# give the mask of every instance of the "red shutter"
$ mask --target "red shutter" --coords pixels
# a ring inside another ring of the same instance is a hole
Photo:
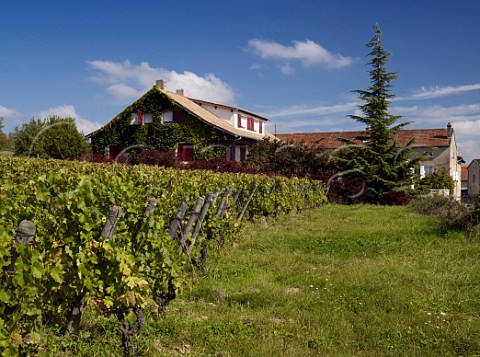
[[[173,122],[176,123],[182,123],[184,122],[185,112],[182,110],[174,110],[173,113]]]
[[[247,121],[247,130],[253,131],[254,129],[254,120],[252,118],[248,118]]]
[[[137,117],[138,115],[138,125],[142,125],[143,123],[143,116],[142,111],[138,110]]]
[[[241,118],[242,118],[240,113],[238,113],[237,122],[237,126],[238,128],[242,128]]]
[[[259,133],[262,134],[263,132],[263,122],[261,121],[259,121]]]
[[[178,149],[178,157],[179,161],[193,161],[194,159],[194,144],[190,143],[180,143]]]

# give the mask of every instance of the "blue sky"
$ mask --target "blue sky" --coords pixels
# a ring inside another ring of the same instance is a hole
[[[392,91],[396,98],[391,105],[391,113],[404,116],[401,120],[414,122],[409,128],[441,128],[451,122],[455,130],[460,153],[468,162],[480,156],[480,0],[331,1],[313,0],[253,1],[207,0],[157,1],[153,0],[79,1],[19,1],[1,2],[0,41],[0,116],[4,116],[7,132],[33,117],[44,117],[51,114],[76,117],[78,127],[86,133],[104,124],[154,85],[156,79],[166,79],[169,91],[184,87],[188,96],[234,105],[270,117],[269,131],[276,133],[351,130],[364,128],[345,116],[358,113],[358,99],[351,91],[369,86],[366,43],[372,38],[374,22],[379,21],[383,34],[384,47],[392,53],[388,69],[399,74]]]

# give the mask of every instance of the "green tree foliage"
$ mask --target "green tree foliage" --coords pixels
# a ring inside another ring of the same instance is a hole
[[[255,169],[259,172],[264,173],[276,173],[287,176],[307,177],[325,179],[332,175],[335,169],[334,164],[330,159],[330,154],[328,152],[302,145],[287,143],[276,140],[274,141],[268,139],[264,139],[256,143],[249,148],[249,153],[245,165]]]
[[[429,188],[434,189],[449,189],[452,194],[455,187],[455,180],[451,177],[447,168],[443,166],[440,167],[436,168],[434,172],[428,174],[421,180],[421,184]]]
[[[73,118],[62,118],[55,116],[51,116],[44,120],[34,118],[28,123],[24,123],[21,128],[16,128],[12,135],[15,147],[15,154],[18,155],[40,157],[45,158],[64,159],[76,157],[86,154],[90,151],[90,146],[85,138],[78,130]]]
[[[382,34],[379,24],[375,23],[375,34],[367,46],[370,50],[368,55],[370,59],[369,64],[371,69],[367,71],[370,76],[371,83],[366,90],[355,90],[363,104],[358,107],[363,111],[363,116],[352,115],[348,117],[358,122],[365,124],[369,136],[365,141],[365,145],[352,147],[340,161],[345,170],[355,170],[363,176],[367,183],[367,192],[363,199],[378,203],[384,202],[388,192],[394,189],[410,187],[413,183],[413,168],[418,165],[419,158],[412,159],[413,152],[411,148],[412,140],[403,147],[396,141],[395,134],[410,122],[395,124],[402,117],[389,114],[389,104],[394,95],[390,93],[391,81],[397,78],[397,73],[387,71],[386,66],[389,61],[390,53],[384,49],[381,38]]]
[[[9,138],[3,131],[4,126],[3,122],[4,118],[2,117],[0,117],[0,150],[6,150],[10,149],[10,143]]]

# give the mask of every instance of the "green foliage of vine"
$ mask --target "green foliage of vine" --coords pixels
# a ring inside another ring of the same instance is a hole
[[[131,309],[140,309],[154,296],[180,290],[190,283],[193,271],[189,256],[179,253],[178,243],[170,238],[167,230],[180,202],[184,200],[192,205],[197,199],[218,188],[244,187],[235,207],[243,207],[253,186],[259,186],[248,208],[247,217],[272,215],[322,204],[325,200],[322,183],[318,181],[240,174],[220,174],[209,171],[177,170],[140,165],[134,166],[17,158],[0,158],[0,262],[4,273],[0,294],[0,350],[3,355],[15,355],[19,353],[37,353],[48,349],[48,338],[41,337],[44,330],[59,325],[65,330],[76,301],[93,301],[102,313],[123,316]],[[204,223],[203,234],[199,237],[192,253],[192,257],[199,256],[199,250],[208,239],[221,237],[227,239],[239,231],[236,209],[228,210],[222,220],[216,215],[219,199]],[[14,245],[15,232],[22,220],[29,220],[35,223],[37,231],[32,245]],[[124,211],[114,236],[107,241],[101,234],[111,206],[120,206]],[[143,218],[146,203],[152,196],[160,203],[153,212]],[[14,270],[9,271],[13,254],[18,255]],[[145,219],[139,227],[140,218]]]

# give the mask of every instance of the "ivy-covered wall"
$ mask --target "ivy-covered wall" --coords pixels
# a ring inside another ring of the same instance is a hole
[[[128,107],[103,127],[91,134],[93,152],[104,154],[106,149],[109,145],[118,145],[124,148],[133,147],[137,145],[142,145],[166,152],[176,150],[180,142],[193,143],[195,147],[195,159],[199,160],[209,159],[220,155],[224,155],[226,147],[230,146],[235,137],[203,122],[193,115],[185,111],[184,121],[180,123],[162,123],[162,111],[184,110],[164,94],[155,86],[141,98]],[[131,125],[131,114],[140,111],[147,113],[152,113],[152,124]]]

